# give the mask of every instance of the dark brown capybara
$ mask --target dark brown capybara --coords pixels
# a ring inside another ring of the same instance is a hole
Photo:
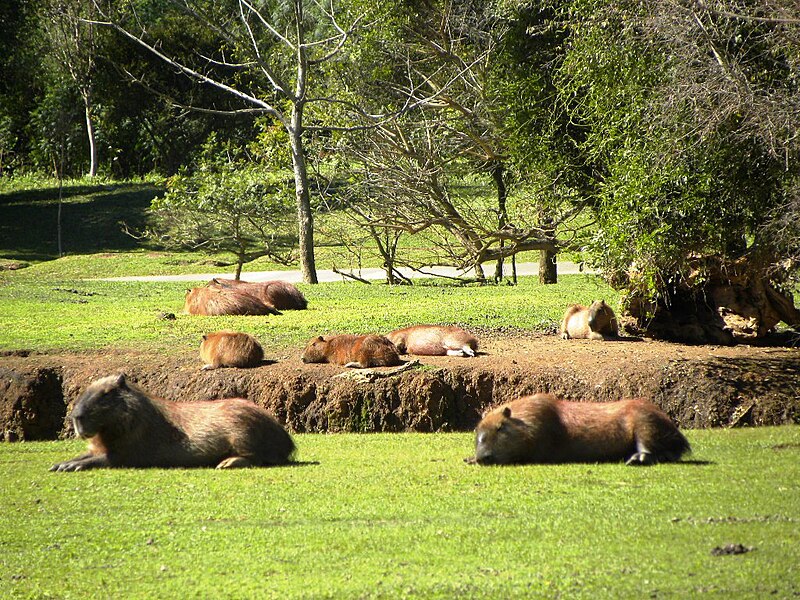
[[[486,414],[476,428],[476,454],[466,462],[482,464],[597,462],[625,460],[629,466],[678,461],[683,454],[690,451],[689,443],[667,414],[643,398],[610,402],[575,402],[560,400],[550,394],[540,393],[520,398],[490,411]]]
[[[264,358],[263,348],[254,337],[246,333],[229,331],[219,331],[204,335],[200,347],[200,355],[205,364],[201,370],[216,369],[222,367],[231,367],[246,368],[259,366]]]
[[[272,280],[261,282],[250,282],[230,279],[214,278],[208,286],[218,285],[224,288],[242,290],[258,298],[278,310],[303,310],[307,308],[307,300],[297,287],[290,283],[279,280]]]
[[[416,325],[391,331],[386,336],[397,348],[401,354],[422,355],[440,355],[474,357],[478,348],[478,339],[468,332],[456,326],[428,325]]]
[[[201,467],[232,468],[256,466],[281,465],[289,463],[295,449],[293,440],[283,427],[262,408],[245,399],[235,398],[195,402],[174,402],[154,397],[128,382],[125,376],[121,374],[104,377],[90,384],[78,400],[70,415],[77,435],[89,441],[88,452],[73,459],[53,465],[50,471],[75,471],[99,468],[126,467]]]
[[[248,293],[234,289],[229,289],[216,287],[197,287],[187,290],[184,307],[184,312],[189,314],[210,316],[225,315],[254,315],[281,314],[274,307],[266,304],[258,298]]]
[[[594,301],[589,307],[577,304],[570,305],[563,318],[561,326],[561,338],[566,339],[581,339],[604,340],[618,338],[619,336],[617,319],[612,308],[602,300]]]
[[[377,335],[360,335],[344,334],[326,337],[319,336],[311,340],[307,345],[301,357],[304,363],[328,363],[358,368],[399,365],[403,364],[396,347],[386,337]]]

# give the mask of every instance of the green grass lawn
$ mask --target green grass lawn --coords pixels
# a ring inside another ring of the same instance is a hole
[[[603,296],[615,306],[617,295],[597,277],[582,275],[562,276],[557,285],[543,286],[533,277],[521,278],[518,286],[455,286],[433,281],[420,281],[414,286],[365,285],[356,282],[298,285],[309,301],[309,309],[304,311],[286,311],[280,316],[233,316],[211,317],[181,314],[187,283],[81,281],[67,278],[38,280],[34,275],[39,267],[35,266],[0,279],[0,350],[28,349],[40,351],[59,350],[82,350],[115,347],[168,352],[177,349],[196,349],[201,334],[220,329],[232,329],[255,334],[268,352],[301,344],[319,334],[387,332],[395,328],[416,323],[457,323],[480,331],[513,328],[554,331],[569,301],[587,302]],[[176,320],[165,320],[158,317],[161,312],[176,313]]]
[[[690,462],[635,469],[621,464],[501,467],[468,466],[461,461],[473,450],[470,434],[296,435],[301,466],[235,471],[195,470],[114,470],[50,474],[48,466],[83,451],[79,441],[0,444],[0,511],[0,596],[14,598],[357,598],[361,597],[576,598],[788,598],[800,595],[800,426],[738,430],[688,431],[694,451]],[[738,543],[752,550],[744,554],[713,556],[712,549]]]

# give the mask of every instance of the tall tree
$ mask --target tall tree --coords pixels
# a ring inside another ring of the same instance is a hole
[[[223,99],[213,106],[191,107],[215,113],[265,115],[278,121],[288,133],[294,175],[300,261],[304,282],[317,283],[314,249],[314,221],[310,194],[305,139],[309,132],[342,128],[342,123],[306,124],[306,112],[311,105],[322,104],[344,107],[354,115],[363,116],[358,107],[347,99],[333,96],[327,90],[318,88],[314,77],[326,63],[341,60],[351,36],[366,20],[368,12],[332,2],[328,5],[304,0],[261,4],[243,0],[214,3],[197,0],[175,0],[165,4],[192,18],[194,26],[214,34],[220,40],[219,51],[212,56],[192,56],[185,60],[169,49],[174,40],[152,39],[148,29],[151,6],[144,6],[139,10],[134,2],[113,13],[94,0],[100,18],[95,24],[111,27],[127,39],[146,49],[166,64],[199,83],[217,90]],[[154,20],[170,18],[169,14],[157,11]],[[373,7],[372,12],[378,15],[379,9]],[[192,104],[185,100],[179,100],[184,105]],[[323,109],[315,114],[326,114]]]
[[[794,0],[775,0],[750,7],[725,0],[686,4],[673,0],[649,2],[581,2],[562,12],[561,26],[569,31],[569,46],[557,78],[558,91],[583,133],[573,139],[596,166],[598,231],[592,246],[596,261],[616,283],[628,289],[629,306],[644,323],[663,323],[663,330],[718,341],[726,338],[720,333],[717,306],[728,306],[758,320],[761,333],[777,322],[756,306],[772,306],[768,311],[797,326],[800,319],[789,298],[779,299],[781,279],[798,273],[798,265],[781,261],[787,254],[767,227],[779,206],[791,205],[800,193],[800,86],[796,40],[799,26]],[[735,289],[741,299],[725,298],[725,289]]]

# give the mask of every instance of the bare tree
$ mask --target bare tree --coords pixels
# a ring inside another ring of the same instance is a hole
[[[536,213],[517,203],[511,220],[498,227],[497,212],[476,199],[481,190],[464,184],[470,173],[448,153],[449,142],[448,125],[440,119],[431,121],[404,118],[366,132],[349,150],[360,163],[359,179],[365,188],[349,209],[363,225],[377,231],[400,232],[424,237],[430,250],[424,261],[401,261],[405,265],[420,269],[427,265],[451,265],[464,269],[474,269],[476,280],[485,280],[482,263],[512,256],[521,251],[546,249],[554,251],[559,244],[551,233],[530,222],[528,215]],[[573,211],[553,216],[553,223],[566,222],[574,216]]]
[[[522,180],[515,176],[515,158],[508,144],[508,108],[496,102],[498,47],[507,32],[507,24],[493,13],[493,8],[480,1],[427,3],[419,19],[410,24],[404,40],[387,59],[408,75],[397,79],[388,91],[414,107],[397,120],[352,138],[347,151],[358,162],[364,190],[349,207],[355,218],[371,230],[401,232],[424,238],[430,250],[427,264],[445,264],[474,270],[476,279],[485,280],[482,263],[496,260],[494,281],[502,280],[504,259],[524,250],[538,250],[553,258],[557,249],[556,229],[576,214],[565,207],[544,206],[543,198],[552,196],[553,181],[530,186],[526,196],[521,198]],[[494,191],[494,202],[487,203],[486,183]],[[552,277],[546,260],[543,269]]]
[[[66,69],[76,86],[84,104],[85,121],[89,147],[90,164],[88,176],[93,177],[97,174],[98,164],[98,150],[96,141],[93,86],[97,49],[94,25],[92,21],[94,6],[90,0],[49,0],[45,9],[47,18],[43,22],[53,50],[61,66]]]
[[[280,123],[288,133],[294,177],[301,268],[305,282],[317,283],[314,249],[314,220],[312,211],[304,134],[316,130],[348,129],[339,123],[307,125],[304,119],[308,108],[317,104],[335,105],[338,109],[343,108],[359,119],[369,116],[348,100],[314,92],[312,72],[318,74],[325,63],[338,59],[355,31],[365,23],[366,12],[348,17],[348,24],[339,23],[340,14],[332,0],[329,4],[312,0],[291,0],[285,5],[276,5],[271,13],[269,7],[246,0],[231,0],[230,7],[214,14],[210,5],[194,0],[172,0],[170,4],[191,17],[201,27],[219,37],[226,49],[214,57],[194,56],[190,62],[165,49],[167,41],[152,38],[145,23],[136,12],[134,3],[127,4],[127,12],[110,13],[98,0],[93,0],[102,20],[94,23],[112,28],[168,65],[195,81],[219,91],[231,101],[232,106],[226,109],[199,107],[192,108],[218,113],[267,115]]]

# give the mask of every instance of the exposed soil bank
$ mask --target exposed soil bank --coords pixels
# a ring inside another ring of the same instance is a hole
[[[683,428],[800,423],[800,348],[685,346],[661,342],[629,340],[616,342],[564,341],[548,335],[504,337],[483,340],[483,352],[478,358],[422,357],[420,367],[368,382],[355,378],[356,371],[329,365],[304,365],[299,359],[299,351],[269,356],[271,362],[255,369],[226,369],[199,371],[202,364],[196,355],[154,356],[131,352],[35,354],[28,356],[11,354],[0,357],[0,436],[6,440],[56,439],[70,434],[66,417],[73,403],[89,382],[110,373],[123,372],[148,391],[163,398],[184,401],[243,396],[267,408],[295,432],[374,431],[445,431],[473,429],[485,408],[535,391],[548,391],[572,400],[603,401],[642,396],[664,408]]]

